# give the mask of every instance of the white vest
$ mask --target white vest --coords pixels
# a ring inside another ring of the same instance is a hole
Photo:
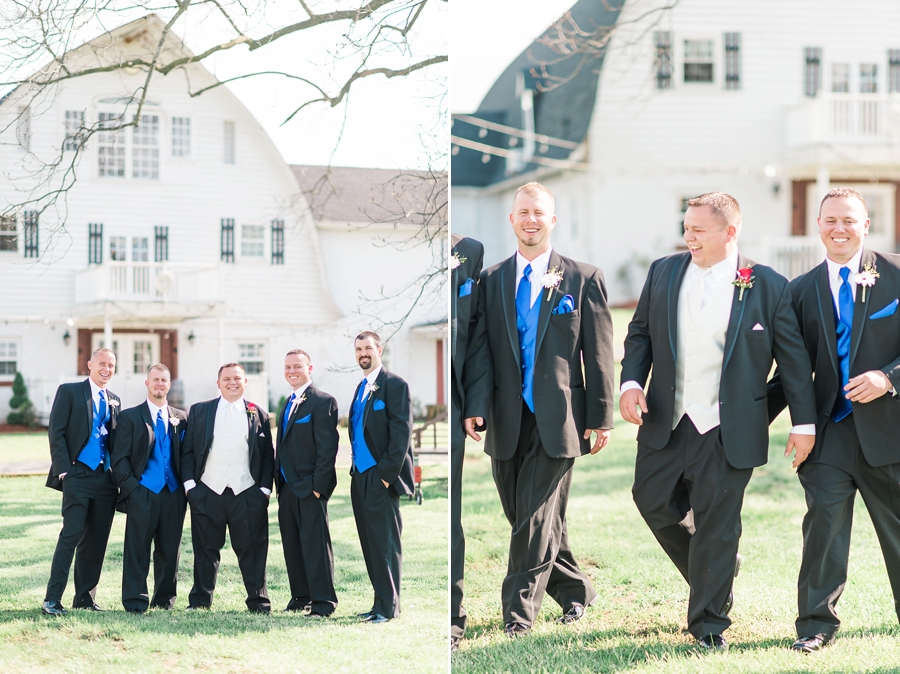
[[[708,300],[697,316],[692,316],[688,303],[691,281],[685,280],[680,290],[678,305],[678,323],[674,419],[672,425],[673,430],[686,413],[700,434],[704,434],[719,425],[719,390],[726,334],[730,320],[734,291],[731,278],[726,276],[722,281],[715,281],[713,276],[706,282],[714,284],[708,294]]]
[[[205,466],[201,481],[220,496],[228,486],[237,495],[255,484],[250,472],[249,461],[249,419],[242,399],[235,403],[233,412],[229,410],[229,405],[220,403],[216,412],[213,440]]]

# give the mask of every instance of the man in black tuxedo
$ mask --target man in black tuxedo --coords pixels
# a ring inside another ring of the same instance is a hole
[[[181,445],[187,426],[187,416],[184,411],[167,405],[167,396],[171,386],[171,375],[167,366],[161,363],[150,366],[145,383],[149,396],[143,404],[122,411],[119,415],[116,442],[112,456],[112,471],[127,513],[123,560],[122,602],[126,612],[143,614],[149,607],[173,609],[177,593],[177,576],[186,503],[179,476]],[[154,570],[154,593],[151,600],[148,595],[147,579],[151,557],[151,543],[156,547],[153,554]]]
[[[267,592],[265,575],[268,544],[268,503],[273,483],[274,451],[268,413],[243,398],[247,382],[244,369],[239,363],[228,363],[219,368],[217,383],[222,397],[192,405],[189,415],[191,420],[183,442],[181,468],[187,500],[191,507],[191,527],[194,558],[194,583],[189,596],[189,610],[211,607],[221,550],[224,545],[227,525],[247,593],[246,603],[250,612],[268,613],[271,607]]]
[[[381,362],[382,348],[380,337],[374,332],[364,331],[355,338],[355,357],[365,376],[356,389],[351,407],[349,428],[352,451],[351,484],[351,502],[367,571],[374,590],[373,608],[359,616],[363,621],[380,624],[400,615],[400,587],[402,562],[399,496],[413,494],[414,484],[412,444],[412,417],[409,389],[405,381],[384,369]]]
[[[118,494],[110,469],[110,453],[115,436],[119,397],[107,390],[107,384],[115,372],[116,356],[110,349],[102,348],[93,352],[88,363],[89,378],[79,383],[63,384],[58,388],[51,411],[48,430],[52,463],[46,486],[63,491],[62,506],[63,525],[53,557],[50,576],[42,609],[43,613],[58,616],[67,613],[61,603],[73,557],[75,558],[73,607],[101,611],[95,599]]]
[[[900,389],[900,314],[897,310],[900,293],[900,256],[875,253],[862,246],[870,224],[866,206],[860,194],[850,188],[832,189],[822,201],[818,220],[819,232],[827,252],[826,261],[791,282],[792,302],[815,373],[814,387],[817,412],[817,442],[809,456],[797,456],[798,475],[805,492],[808,511],[803,522],[803,555],[798,581],[799,614],[796,624],[798,638],[791,648],[804,652],[818,651],[831,640],[841,624],[835,609],[846,582],[854,499],[857,491],[863,496],[882,549],[898,613],[900,618],[900,511],[898,507],[898,477],[900,473],[900,403],[895,392]],[[785,405],[786,380],[783,372],[777,372],[769,388],[770,417],[774,418]]]
[[[512,637],[529,633],[546,592],[563,608],[562,625],[578,621],[597,596],[592,584],[578,566],[567,539],[566,510],[575,457],[597,453],[607,444],[614,417],[612,325],[603,274],[599,268],[565,258],[551,248],[550,235],[556,223],[553,195],[540,183],[528,183],[516,191],[510,221],[518,241],[518,252],[482,274],[486,306],[486,324],[493,377],[492,395],[485,452],[491,456],[493,476],[505,515],[512,526],[507,573],[501,593],[506,634]],[[595,444],[590,443],[591,432],[597,433]]]
[[[327,503],[337,484],[335,464],[339,444],[337,402],[333,397],[313,386],[311,380],[312,365],[309,354],[296,348],[285,355],[284,376],[293,390],[280,412],[275,477],[279,501],[278,517],[292,597],[285,610],[290,611],[309,609],[309,618],[329,617],[336,609],[337,599],[334,586],[334,559],[329,529]]]
[[[655,260],[650,269],[626,339],[619,410],[625,420],[639,425],[633,496],[639,510],[658,541],[689,584],[688,629],[703,649],[726,649],[723,631],[729,627],[741,524],[740,513],[744,491],[754,468],[767,462],[768,420],[766,408],[766,381],[774,358],[780,367],[794,425],[788,441],[787,454],[796,447],[799,456],[814,443],[815,415],[810,365],[790,302],[787,280],[768,267],[753,264],[737,251],[737,239],[742,225],[739,203],[727,194],[714,192],[690,200],[684,223],[684,238],[690,251]],[[642,391],[652,368],[647,397]]]
[[[483,293],[480,283],[483,255],[482,243],[454,233],[451,237],[451,274],[453,279],[451,301],[451,495],[451,650],[455,651],[465,633],[467,615],[462,604],[465,555],[465,540],[461,522],[462,474],[465,450],[466,421],[470,426],[467,433],[477,442],[482,438],[476,429],[484,426],[484,420],[487,416],[492,382],[490,374],[490,359],[486,339]]]

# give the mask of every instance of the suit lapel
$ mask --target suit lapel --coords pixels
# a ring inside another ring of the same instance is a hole
[[[253,415],[249,414],[249,405],[248,401],[244,400],[245,404],[245,414],[248,418],[248,442],[249,456],[251,460],[256,450],[256,440],[259,424],[259,413],[257,407]]]
[[[310,394],[313,389],[312,385],[308,386],[300,397],[302,400],[295,405],[294,408],[290,414],[288,419],[288,423],[284,435],[286,436],[290,431],[299,415],[300,408],[304,405]],[[283,420],[284,409],[283,408],[281,420]],[[285,404],[285,409],[287,406],[287,401]]]
[[[206,435],[203,450],[205,456],[208,452],[213,441],[215,429],[216,414],[219,402],[219,398],[214,400],[210,401],[206,414]]]
[[[155,422],[150,413],[148,404],[146,401],[140,406],[141,416],[147,427],[149,435],[148,453],[155,443]]]
[[[87,424],[90,434],[93,424],[93,416],[94,412],[93,407],[92,390],[90,380],[86,379],[83,383],[82,388],[82,394],[83,392],[86,407],[87,417]]]
[[[833,298],[830,286],[827,263],[823,261],[816,272],[815,287],[820,323],[829,356],[836,376],[840,379],[840,372],[837,361],[836,352],[836,329]]]
[[[739,299],[740,295],[740,288],[734,285],[731,313],[725,341],[724,354],[722,368],[722,372],[724,372],[733,351],[747,302],[755,301],[755,296],[751,289],[745,290],[743,299]],[[737,266],[736,270],[751,265],[746,257],[739,253]]]
[[[854,308],[854,317],[851,334],[851,345],[850,362],[852,365],[860,343],[862,334],[867,323],[866,319],[869,312],[868,307],[875,306],[872,302],[875,289],[878,286],[877,279],[875,285],[870,288],[866,288],[866,299],[864,303],[862,300],[862,287],[857,287],[856,292],[856,298]],[[860,270],[855,270],[858,272],[868,264],[873,268],[876,266],[876,258],[874,253],[864,248],[860,261]]]
[[[537,301],[540,303],[539,310],[539,317],[535,350],[535,361],[537,357],[543,337],[549,324],[549,319],[559,291],[559,284],[551,289],[545,287],[540,293]],[[566,270],[562,268],[562,260],[558,253],[553,249],[548,262],[548,270],[555,268],[563,274],[563,280],[560,284],[565,281],[565,274]]]
[[[362,427],[365,428],[366,423],[369,412],[371,410],[375,396],[376,391],[371,391],[364,402],[364,410]],[[385,376],[385,370],[383,366],[374,384],[380,389],[383,383],[383,380]]]
[[[690,262],[690,253],[683,255],[681,259],[674,265],[668,289],[668,323],[669,341],[673,359],[674,361],[677,357],[677,353],[676,348],[677,344],[678,324],[678,303],[681,286]]]
[[[501,302],[511,348],[519,369],[521,369],[521,359],[516,322],[515,298],[516,292],[516,255],[514,254],[504,265],[500,270],[501,296]]]

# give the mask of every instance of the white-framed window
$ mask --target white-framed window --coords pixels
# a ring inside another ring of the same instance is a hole
[[[888,92],[893,93],[900,92],[900,49],[888,49]]]
[[[132,156],[133,178],[140,179],[158,180],[159,176],[159,115],[145,114],[140,116],[140,123],[133,128],[132,138],[133,142]]]
[[[821,66],[823,51],[821,47],[805,47],[804,52],[805,59],[804,78],[804,95],[810,97],[815,97],[821,88],[822,77],[821,72]]]
[[[98,168],[100,177],[125,177],[125,149],[123,139],[119,138],[119,129],[115,129],[120,123],[121,116],[110,112],[100,112],[99,117],[99,130],[97,134],[98,144]]]
[[[137,262],[145,262],[149,261],[149,241],[148,237],[132,237],[132,261]]]
[[[16,129],[16,135],[18,144],[25,150],[30,150],[32,132],[31,123],[31,112],[30,107],[19,107]]]
[[[0,339],[0,377],[11,377],[15,375],[17,371],[18,349],[18,342]]]
[[[109,236],[110,252],[110,261],[117,262],[123,262],[127,261],[127,239],[123,236]]]
[[[74,151],[78,150],[84,141],[85,113],[83,110],[65,110],[65,117],[64,126],[65,132],[64,147],[64,151]]]
[[[235,121],[223,121],[223,160],[225,164],[235,164],[235,144],[236,138],[235,125]]]
[[[249,258],[262,259],[264,256],[265,240],[265,229],[264,225],[244,224],[241,227],[241,254],[242,258]]]
[[[683,83],[714,83],[714,39],[684,39],[683,44]]]
[[[0,252],[18,252],[18,240],[17,217],[10,215],[8,216],[0,216]]]
[[[186,157],[190,156],[191,137],[191,120],[187,117],[172,117],[172,157]]]
[[[832,63],[832,78],[831,91],[834,93],[850,93],[850,63]]]
[[[239,357],[238,361],[248,375],[255,374],[261,374],[264,370],[264,362],[263,358],[264,352],[264,345],[261,343],[239,343],[238,346]]]
[[[133,374],[145,374],[153,362],[153,342],[149,340],[144,340],[136,339],[133,343]]]
[[[877,64],[860,64],[860,80],[859,84],[860,88],[860,93],[877,93]]]

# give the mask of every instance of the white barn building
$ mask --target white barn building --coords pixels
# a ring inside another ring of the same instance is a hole
[[[336,396],[344,413],[360,375],[353,359],[353,335],[375,325],[373,315],[388,323],[410,310],[414,288],[389,304],[364,302],[370,288],[394,292],[428,271],[445,246],[438,240],[401,251],[381,244],[392,231],[414,238],[426,228],[402,211],[390,223],[373,224],[365,209],[335,214],[311,209],[298,176],[305,171],[324,173],[325,168],[288,166],[254,117],[224,85],[192,98],[188,93],[217,82],[202,65],[194,63],[152,80],[138,126],[92,136],[78,155],[76,181],[56,205],[42,210],[25,202],[38,183],[33,169],[61,155],[64,162],[76,158],[80,129],[120,117],[132,118],[137,104],[133,97],[147,75],[141,68],[128,68],[70,79],[36,94],[22,85],[0,101],[0,210],[6,210],[0,226],[0,414],[5,422],[14,372],[23,372],[31,399],[45,421],[58,384],[83,378],[92,349],[109,342],[117,354],[117,372],[110,385],[128,407],[144,400],[146,366],[159,360],[171,367],[174,383],[170,401],[186,406],[216,396],[216,371],[224,361],[244,363],[250,380],[247,398],[269,409],[288,390],[281,373],[285,351],[301,347],[312,355],[315,384]],[[407,379],[420,405],[443,404],[447,305],[432,294],[419,303],[385,348],[385,365]],[[83,67],[142,56],[157,45],[162,22],[152,15],[119,28],[67,54],[68,67]],[[371,204],[372,178],[387,181],[388,175],[365,169],[332,169],[333,203],[352,198]],[[190,53],[176,37],[169,37],[162,54],[163,61]]]
[[[895,253],[900,237],[900,14],[891,0],[793,0],[681,0],[675,4],[659,0],[579,1],[572,7],[565,45],[568,56],[538,40],[500,75],[476,112],[454,115],[451,174],[452,230],[484,241],[487,265],[512,253],[515,243],[507,218],[514,189],[530,180],[540,180],[555,193],[559,220],[553,243],[561,253],[596,264],[604,270],[614,305],[635,302],[650,260],[679,250],[685,199],[717,189],[735,195],[742,207],[745,226],[738,246],[751,257],[793,277],[824,257],[816,226],[817,203],[831,185],[856,187],[867,200],[872,221],[868,247]],[[548,30],[551,41],[561,33]]]

